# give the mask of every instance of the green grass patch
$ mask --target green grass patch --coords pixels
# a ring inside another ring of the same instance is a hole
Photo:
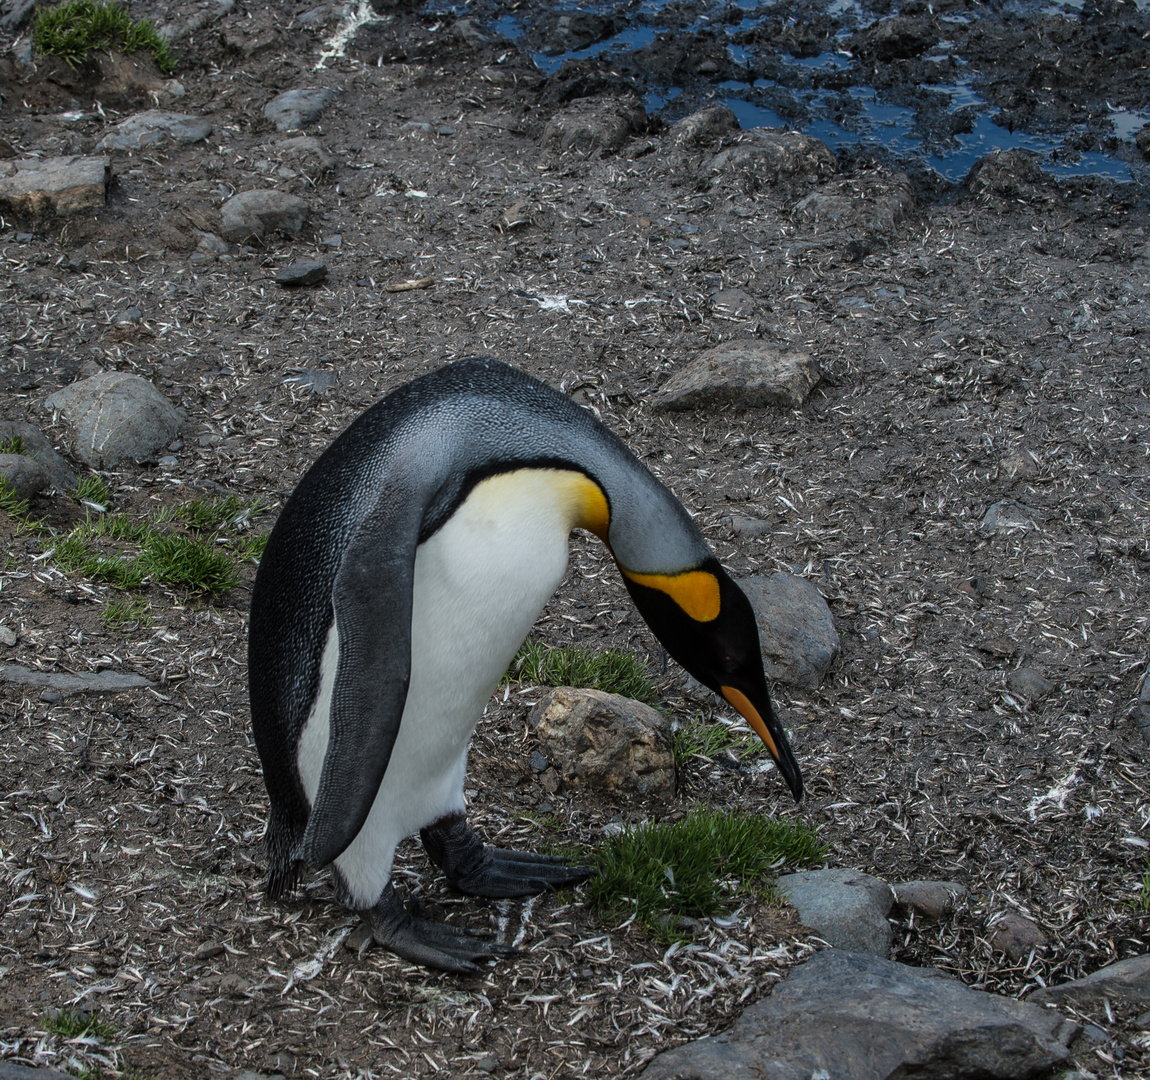
[[[137,598],[130,598],[120,600],[110,601],[105,605],[101,615],[101,620],[105,627],[116,632],[127,629],[132,629],[140,625],[151,614],[151,606],[144,600]]]
[[[677,768],[681,768],[693,757],[712,758],[730,749],[738,761],[742,761],[764,749],[760,741],[749,734],[718,721],[709,721],[696,714],[688,720],[677,730],[672,730],[671,737],[673,754]]]
[[[105,508],[109,507],[112,502],[113,494],[110,487],[100,475],[93,473],[80,478],[72,494],[75,499],[80,502],[89,502]]]
[[[46,1030],[69,1038],[74,1038],[83,1036],[110,1039],[118,1034],[118,1028],[101,1020],[95,1015],[84,1016],[80,1012],[68,1009],[64,1009],[53,1015],[45,1017],[44,1026]]]
[[[175,533],[158,534],[145,547],[141,560],[148,572],[165,584],[185,588],[192,592],[221,593],[237,584],[239,580],[232,559],[208,541]]]
[[[655,688],[642,664],[631,654],[615,649],[595,652],[571,646],[551,647],[529,638],[514,658],[503,681],[518,681],[553,686],[570,686],[618,694],[651,704],[656,698]]]
[[[26,443],[24,438],[10,430],[8,434],[0,439],[0,454],[9,454],[22,455],[26,453],[27,448]]]
[[[31,36],[34,46],[43,54],[61,56],[72,68],[81,65],[93,50],[109,49],[128,54],[139,51],[151,53],[161,73],[171,74],[177,64],[167,41],[159,34],[150,20],[133,20],[126,7],[115,3],[97,2],[93,0],[69,0],[53,7],[40,9],[32,26]]]
[[[0,507],[14,517],[24,521],[28,518],[30,508],[28,500],[20,496],[17,490],[6,477],[0,477]]]
[[[258,565],[263,555],[268,539],[268,534],[248,534],[233,544],[232,550],[236,559],[241,562],[251,562]]]
[[[687,936],[676,928],[681,916],[703,917],[718,913],[736,896],[754,894],[769,900],[773,887],[765,872],[780,863],[807,864],[819,862],[827,850],[811,827],[795,821],[696,808],[679,822],[647,824],[630,828],[604,842],[592,853],[596,875],[587,885],[589,899],[603,918],[612,919],[631,914],[651,934],[667,942]]]
[[[261,504],[249,505],[232,493],[225,496],[199,499],[173,508],[172,520],[181,521],[190,528],[200,531],[216,531],[228,525],[235,525],[239,519],[246,520],[251,514],[258,513],[263,509]]]

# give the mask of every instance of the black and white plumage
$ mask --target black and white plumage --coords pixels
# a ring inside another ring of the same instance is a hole
[[[471,961],[501,951],[464,932],[408,916],[389,881],[398,841],[419,830],[429,854],[458,889],[479,895],[512,897],[584,879],[588,872],[554,859],[485,849],[466,823],[463,791],[468,743],[482,710],[514,654],[565,573],[571,529],[584,526],[606,541],[641,612],[671,655],[748,718],[771,750],[797,799],[802,779],[767,694],[754,618],[749,602],[720,566],[683,507],[597,419],[544,384],[492,359],[452,363],[397,389],[360,416],[304,475],[273,529],[255,581],[249,635],[249,675],[253,726],[271,804],[266,843],[270,861],[269,892],[274,898],[293,885],[298,866],[331,867],[342,901],[371,918],[376,937],[407,958],[450,970],[475,970]]]

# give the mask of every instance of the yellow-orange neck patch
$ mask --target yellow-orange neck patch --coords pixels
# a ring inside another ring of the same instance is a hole
[[[623,570],[624,574],[631,580],[641,585],[661,591],[669,595],[688,616],[699,622],[710,622],[720,614],[720,591],[718,579],[712,573],[705,571],[690,571],[679,574],[642,574]]]
[[[563,471],[555,470],[556,482],[565,489],[565,493],[569,499],[572,513],[572,526],[582,528],[598,536],[606,544],[609,520],[609,507],[604,493],[597,483],[584,474],[573,471]]]

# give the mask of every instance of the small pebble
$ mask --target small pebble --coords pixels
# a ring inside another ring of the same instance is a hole
[[[169,470],[176,468],[179,463],[177,457],[170,455],[166,455],[159,458],[157,462],[158,467]]]
[[[216,941],[209,941],[204,943],[196,950],[195,957],[198,960],[207,960],[221,955],[226,951],[224,945]]]
[[[0,644],[7,646],[14,646],[17,641],[17,634],[8,625],[0,625]]]
[[[59,786],[52,785],[44,789],[43,794],[46,801],[52,805],[57,805],[64,800],[65,795],[63,791]]]
[[[40,700],[47,703],[58,703],[63,701],[63,694],[57,691],[51,690],[43,690],[40,695]]]
[[[493,1054],[488,1053],[479,1058],[476,1062],[474,1067],[478,1071],[486,1073],[491,1073],[495,1071],[499,1064],[498,1058]]]
[[[530,763],[533,770],[537,772],[543,772],[547,767],[548,763],[546,757],[537,750],[532,752]]]
[[[327,269],[324,263],[312,260],[305,260],[295,262],[278,270],[274,278],[278,284],[285,286],[300,286],[316,284],[325,279],[327,275]]]

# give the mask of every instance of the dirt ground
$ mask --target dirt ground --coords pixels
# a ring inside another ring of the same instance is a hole
[[[1147,950],[1150,790],[1145,740],[1128,716],[1148,661],[1148,382],[1145,296],[1150,277],[1147,208],[1127,191],[1088,182],[1014,198],[926,200],[896,234],[872,235],[798,219],[789,196],[706,188],[699,160],[656,128],[609,157],[554,156],[538,140],[555,101],[526,60],[500,44],[469,44],[446,22],[393,14],[362,47],[315,70],[327,26],[287,25],[251,3],[186,42],[178,110],[207,116],[216,127],[207,144],[116,155],[108,208],[87,220],[0,229],[3,418],[31,420],[65,443],[41,403],[54,388],[101,368],[139,372],[188,412],[175,467],[150,461],[111,472],[116,509],[133,513],[223,490],[270,507],[254,523],[266,530],[304,468],[356,414],[398,383],[450,359],[485,353],[522,366],[596,411],[682,499],[735,576],[786,569],[819,585],[841,631],[842,658],[819,691],[774,688],[808,787],[800,807],[764,762],[692,761],[673,806],[617,805],[580,790],[543,791],[531,769],[526,714],[538,690],[515,685],[491,703],[475,740],[468,793],[478,830],[507,847],[596,843],[608,823],[680,814],[698,801],[809,821],[829,846],[828,861],[897,881],[944,878],[967,886],[971,899],[948,921],[898,923],[894,959],[945,969],[972,985],[1017,997]],[[659,1050],[722,1028],[817,945],[789,913],[748,904],[704,925],[691,945],[666,950],[633,925],[603,925],[576,894],[496,905],[449,895],[414,844],[402,852],[398,874],[432,915],[495,932],[523,953],[472,981],[413,969],[378,948],[352,953],[342,943],[355,924],[317,875],[295,901],[272,906],[262,897],[265,794],[248,726],[244,653],[251,577],[212,604],[151,585],[149,618],[123,634],[105,630],[99,615],[116,591],[55,569],[44,542],[1,514],[0,620],[18,634],[1,659],[61,671],[125,670],[155,679],[155,690],[52,700],[0,683],[0,1058],[139,1076],[203,1078],[240,1067],[295,1076],[632,1076]],[[825,376],[802,410],[658,414],[649,394],[704,347],[748,335],[811,352]],[[668,670],[597,541],[575,537],[568,578],[535,631],[545,642],[626,647],[646,660],[673,717],[720,712]],[[19,154],[88,152],[106,126],[89,93],[3,69],[4,137]],[[233,192],[272,185],[306,197],[312,212],[303,236],[224,254],[196,249]],[[1075,1062],[1099,1078],[1150,1074],[1150,1024],[1117,1007],[1081,1018],[1100,1028],[1078,1044]],[[331,169],[287,159],[261,109],[277,91],[323,85],[342,92],[311,130],[334,160]],[[994,919],[1010,911],[1035,919],[1050,943],[1017,963],[991,947]],[[67,1038],[46,1029],[51,1009],[86,1009],[108,1026],[102,1037]],[[287,291],[271,279],[295,257],[323,257],[330,275],[321,286]],[[981,519],[1000,499],[1016,500],[1033,526],[988,534]],[[1035,702],[1008,691],[1008,672],[1036,668],[1054,688]],[[80,517],[76,503],[53,494],[32,507],[58,528]],[[731,515],[769,522],[764,536],[736,533]],[[108,122],[147,103],[100,100]],[[332,373],[323,394],[299,386],[309,372]],[[388,293],[386,285],[426,277],[432,287]]]

